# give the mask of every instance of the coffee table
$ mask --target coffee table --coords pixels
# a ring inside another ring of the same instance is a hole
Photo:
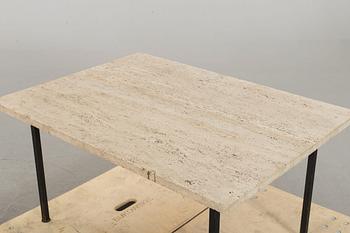
[[[300,233],[307,233],[317,153],[318,148],[350,124],[350,110],[220,74],[161,58],[145,54],[134,54],[94,67],[30,88],[4,96],[0,98],[0,110],[31,125],[42,217],[43,222],[50,221],[39,129],[76,146],[130,170],[168,188],[209,207],[209,233],[219,233],[220,221],[220,212],[233,208],[258,192],[302,160],[308,157],[304,198]]]

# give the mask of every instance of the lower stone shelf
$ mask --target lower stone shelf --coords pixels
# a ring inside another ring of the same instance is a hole
[[[102,175],[54,199],[49,202],[51,222],[47,223],[41,223],[41,213],[38,207],[1,225],[0,228],[0,233],[116,233],[144,233],[173,232],[207,208],[195,202],[184,198],[180,195],[120,167],[116,167]]]
[[[293,195],[273,187],[269,186],[264,192],[259,193],[256,197],[251,199],[228,211],[221,214],[221,232],[224,233],[299,233],[302,199]],[[350,233],[350,217],[317,205],[313,203],[311,211],[309,233]],[[208,211],[207,210],[180,229],[176,233],[208,233]]]
[[[208,233],[208,211],[206,207],[184,197],[157,184],[120,167],[117,167],[49,202],[51,218],[51,223],[42,223],[40,209],[36,208],[1,225],[0,233],[130,233]],[[265,191],[260,193],[255,197],[239,205],[235,208],[221,214],[221,233],[299,233],[299,227],[302,199],[270,186]],[[310,222],[310,233],[350,233],[350,217],[344,215],[317,205],[313,204]]]

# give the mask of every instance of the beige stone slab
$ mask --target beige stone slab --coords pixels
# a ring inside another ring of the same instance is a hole
[[[0,233],[114,233],[171,233],[207,208],[191,200],[184,198],[180,195],[131,172],[120,167],[117,167],[63,195],[50,201],[51,222],[46,224],[41,222],[40,208],[36,208],[16,218],[5,223],[0,226]],[[136,200],[135,204],[120,212],[114,210],[115,208],[129,200]]]
[[[280,91],[271,88],[149,55],[135,54],[0,98],[0,110],[88,151],[145,176],[151,176],[156,182],[218,210],[222,211],[253,195],[349,125],[350,121],[350,110]]]
[[[269,186],[266,191],[260,193],[254,198],[249,200],[226,212],[221,215],[221,233],[299,233],[302,199],[278,189]],[[309,233],[350,233],[350,217],[315,204],[313,204],[311,211]],[[208,233],[208,211],[205,212],[194,219],[183,227],[179,229],[176,233]]]

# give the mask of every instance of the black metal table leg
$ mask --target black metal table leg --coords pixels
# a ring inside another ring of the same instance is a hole
[[[315,171],[317,156],[317,150],[310,155],[309,154],[308,160],[306,176],[304,192],[303,206],[302,213],[300,231],[300,233],[307,233],[308,231],[310,212],[311,208],[312,198],[314,179]]]
[[[220,231],[220,213],[213,209],[210,209],[209,212],[209,233],[219,233]]]
[[[32,139],[33,143],[34,154],[35,160],[37,179],[38,187],[40,202],[42,218],[42,222],[46,223],[50,221],[48,204],[46,186],[44,168],[43,164],[42,151],[41,144],[40,133],[39,129],[33,126],[31,126]]]

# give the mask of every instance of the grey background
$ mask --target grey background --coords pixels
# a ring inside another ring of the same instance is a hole
[[[287,1],[282,0],[230,1],[179,0],[175,1],[153,0],[143,1],[69,0],[53,1],[43,0],[23,1],[1,1],[0,12],[0,95],[8,93],[90,67],[133,52],[145,52],[190,64],[339,105],[350,107],[350,25],[350,5],[348,1],[305,0]],[[35,175],[29,127],[0,113],[0,223],[38,205]],[[44,133],[43,142],[49,197],[53,198],[113,167],[113,165],[94,156],[78,150]],[[321,148],[317,168],[314,201],[327,207],[350,215],[350,156],[349,129]],[[274,185],[297,195],[302,194],[306,163],[303,162],[276,181]]]

